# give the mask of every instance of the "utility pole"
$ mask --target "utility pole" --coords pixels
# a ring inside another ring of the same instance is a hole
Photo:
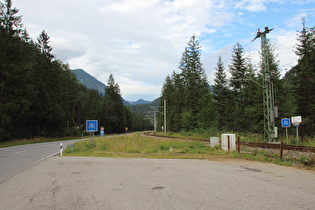
[[[164,135],[166,135],[166,99],[164,99]]]
[[[159,111],[158,110],[158,109],[152,106],[151,107],[154,111],[154,131],[156,132],[157,123],[156,120],[156,114],[157,112],[163,115],[164,115],[164,127],[162,127],[163,131],[164,131],[164,135],[166,135],[166,99],[164,99],[164,105],[159,107],[163,107],[164,108],[164,112],[163,113]]]
[[[156,112],[158,111],[154,110],[155,111],[147,111],[147,115],[144,116],[147,117],[143,119],[149,119],[151,124],[152,122],[154,126],[154,132],[156,132],[156,126],[157,128],[156,121]],[[150,117],[152,116],[148,114],[153,113],[153,119]]]
[[[156,131],[157,124],[156,121],[156,111],[154,111],[154,134]]]
[[[273,83],[271,79],[273,75],[269,68],[269,62],[268,57],[269,59],[268,51],[266,34],[270,32],[270,31],[274,29],[268,29],[268,27],[265,27],[265,31],[264,32],[260,32],[259,28],[255,39],[253,41],[258,38],[260,37],[261,39],[261,45],[263,61],[263,67],[262,71],[263,81],[263,101],[264,123],[264,135],[265,141],[272,142],[275,140],[275,116],[276,112],[274,104],[274,96]]]

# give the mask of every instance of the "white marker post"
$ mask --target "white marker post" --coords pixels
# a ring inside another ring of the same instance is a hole
[[[293,126],[296,126],[296,131],[297,145],[299,145],[299,137],[298,126],[300,126],[300,124],[302,121],[302,117],[300,116],[294,116],[296,117],[291,117],[292,122]]]
[[[62,143],[60,143],[60,156],[62,156],[62,151],[63,153],[62,147]]]

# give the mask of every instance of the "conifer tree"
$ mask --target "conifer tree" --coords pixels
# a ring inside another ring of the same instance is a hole
[[[298,39],[299,43],[296,47],[296,54],[299,56],[298,63],[292,70],[295,76],[293,80],[294,90],[297,106],[297,115],[302,116],[303,122],[301,125],[301,131],[302,135],[314,135],[315,125],[315,27],[309,29],[306,25],[305,19],[302,19],[302,29],[299,33]]]
[[[224,69],[224,64],[223,64],[221,56],[220,56],[217,63],[214,82],[215,82],[213,88],[213,92],[215,103],[216,110],[217,114],[218,128],[220,129],[224,128],[227,124],[227,119],[225,110],[227,105],[226,101],[228,93],[228,86],[227,76]]]
[[[202,66],[201,59],[201,47],[198,41],[194,35],[193,35],[187,45],[183,54],[179,66],[180,71],[181,69],[180,77],[182,81],[183,87],[183,100],[182,125],[184,129],[189,130],[196,128],[198,121],[198,114],[202,107],[202,97],[209,92],[209,87],[205,73],[205,72]]]
[[[32,77],[31,66],[32,68],[31,57],[31,49],[29,43],[28,43],[21,39],[22,32],[24,31],[21,17],[16,14],[20,11],[16,8],[12,8],[12,4],[11,0],[6,0],[5,3],[0,2],[0,101],[1,99],[0,108],[0,139],[16,138],[21,136],[23,132],[27,131],[29,127],[25,125],[28,119],[28,114],[33,96],[33,84],[31,83]]]
[[[245,123],[243,125],[243,131],[246,131],[258,133],[262,133],[263,131],[263,104],[262,102],[263,98],[263,94],[262,90],[263,90],[262,84],[259,83],[257,75],[255,74],[255,70],[253,66],[249,57],[247,58],[246,59],[246,67],[247,71],[245,80],[243,80],[243,85],[244,87],[242,93],[244,100],[243,107],[244,105],[244,115],[242,119]]]
[[[123,108],[123,101],[122,99],[119,85],[115,81],[112,74],[110,74],[105,92],[104,101],[104,115],[105,113],[103,120],[106,129],[105,132],[110,133],[122,133],[126,125],[123,124],[124,120],[123,113],[124,109]]]
[[[232,77],[230,81],[230,86],[231,90],[229,100],[228,99],[229,106],[226,110],[230,113],[228,116],[229,128],[235,130],[243,130],[245,121],[241,119],[244,117],[244,106],[245,100],[243,91],[244,89],[244,79],[246,79],[247,70],[246,67],[246,63],[244,55],[244,49],[238,42],[232,50],[232,60],[230,66],[229,64],[229,69]],[[229,112],[233,110],[233,112]]]
[[[167,122],[166,122],[168,131],[169,130],[172,131],[173,129],[174,121],[173,123],[174,117],[174,103],[176,99],[175,97],[174,99],[174,83],[170,76],[168,74],[167,76],[164,83],[162,88],[162,92],[161,96],[162,102],[160,103],[162,106],[159,107],[159,113],[157,113],[159,117],[158,118],[158,129],[159,131],[161,127],[164,126],[164,115],[160,113],[164,113],[164,107],[163,109],[164,103],[164,100],[168,101],[167,102]]]

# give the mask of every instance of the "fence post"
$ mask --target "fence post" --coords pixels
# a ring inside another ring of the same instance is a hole
[[[237,144],[238,146],[238,153],[240,153],[240,137],[238,136]]]
[[[230,140],[228,135],[228,150],[230,153]]]
[[[281,141],[280,148],[280,159],[282,159],[283,153],[283,141]]]

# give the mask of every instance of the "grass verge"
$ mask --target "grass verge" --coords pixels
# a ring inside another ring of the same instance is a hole
[[[298,158],[286,158],[280,159],[278,153],[271,153],[268,151],[255,149],[250,152],[247,151],[242,153],[232,152],[226,152],[221,150],[219,146],[212,148],[199,141],[192,141],[185,139],[158,139],[138,134],[134,134],[130,135],[96,139],[94,142],[86,141],[75,142],[74,147],[69,147],[64,151],[64,155],[69,156],[82,156],[105,157],[141,158],[181,159],[200,159],[217,160],[230,158],[237,159],[241,159],[264,162],[272,163],[280,165],[291,166],[307,169],[315,171],[315,158],[302,155]]]
[[[190,141],[179,139],[172,140],[164,139],[156,139],[138,134],[131,134],[133,135],[95,139],[94,144],[88,140],[84,141],[76,142],[73,148],[68,147],[64,152],[65,155],[72,156],[86,156],[109,157],[141,158],[165,158],[188,159],[211,159],[215,157],[221,157],[219,158],[227,157],[227,154],[218,147],[213,148],[205,146],[203,142],[195,141]]]

